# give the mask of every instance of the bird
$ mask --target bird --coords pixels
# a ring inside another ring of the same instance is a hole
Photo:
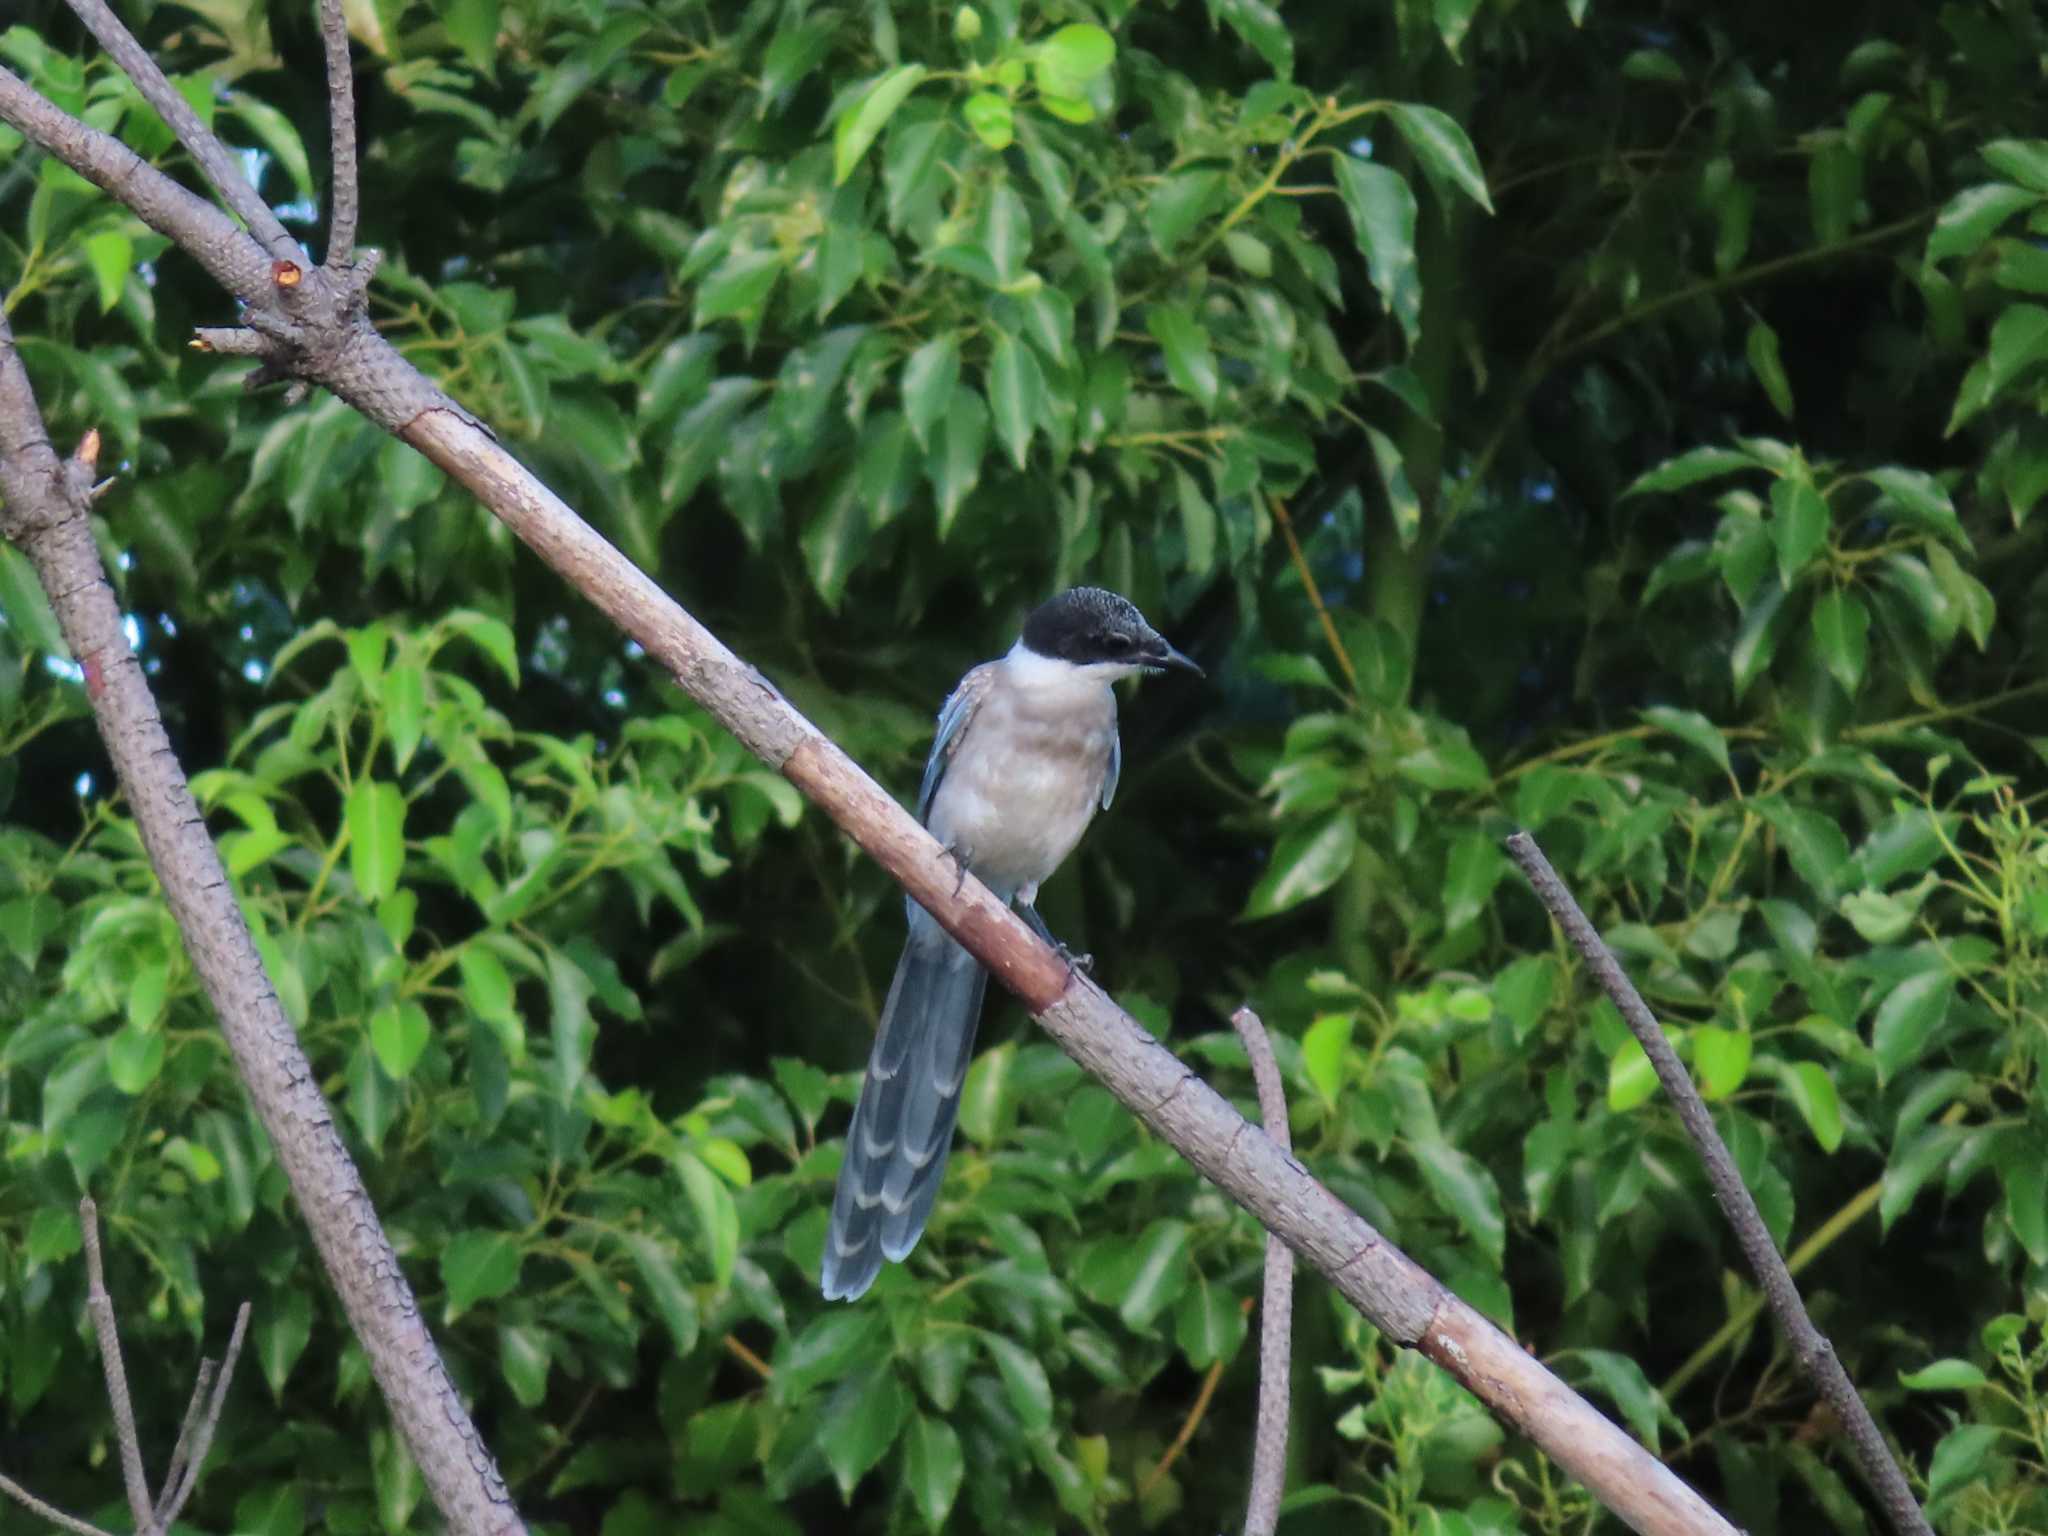
[[[1053,937],[1034,905],[1040,888],[1072,851],[1097,810],[1110,807],[1122,769],[1113,684],[1126,676],[1175,669],[1202,676],[1202,669],[1155,631],[1132,602],[1100,587],[1078,586],[1052,596],[1029,614],[1011,651],[966,672],[941,709],[918,795],[917,816],[965,873],[970,871],[1073,964],[1084,964]],[[886,1260],[901,1262],[922,1236],[942,1180],[987,982],[986,970],[914,899],[905,898],[909,933],[888,993],[845,1145],[820,1269],[824,1298],[857,1300],[871,1285]]]

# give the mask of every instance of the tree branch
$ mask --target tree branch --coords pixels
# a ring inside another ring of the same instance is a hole
[[[273,260],[302,260],[302,251],[247,179],[235,157],[201,120],[147,52],[105,4],[105,0],[68,0],[68,4],[172,131],[200,169],[205,178]]]
[[[1848,1434],[1857,1459],[1895,1531],[1904,1536],[1931,1536],[1931,1529],[1864,1402],[1829,1343],[1805,1309],[1796,1284],[1688,1073],[1639,993],[1530,834],[1520,831],[1507,838],[1504,846],[1642,1046],[1704,1164],[1708,1179],[1797,1361],[1833,1409]]]
[[[331,209],[324,267],[337,272],[352,265],[359,213],[359,194],[352,73],[348,31],[340,0],[321,0],[321,31],[325,50],[329,101],[331,157]]]
[[[1293,1255],[1279,1239],[1268,1234],[1261,1311],[1260,1382],[1253,1469],[1244,1536],[1274,1536],[1284,1486],[1289,1428]],[[1264,1125],[1282,1153],[1292,1156],[1284,1086],[1266,1029],[1249,1006],[1236,1009],[1231,1020],[1247,1050]]]
[[[87,1307],[100,1349],[109,1403],[115,1426],[123,1480],[136,1531],[148,1531],[154,1524],[130,1393],[128,1389],[111,1297],[106,1292],[96,1204],[89,1196],[81,1200],[78,1211],[88,1279]]]
[[[165,896],[261,1120],[404,1439],[450,1527],[465,1532],[518,1532],[524,1530],[505,1485],[450,1380],[360,1177],[338,1135],[310,1064],[271,986],[135,657],[122,631],[119,609],[101,566],[87,511],[93,470],[83,459],[60,462],[51,446],[10,329],[0,315],[0,531],[28,555],[85,677],[86,692]],[[210,1417],[217,1416],[222,1384],[217,1378]],[[135,1527],[146,1529],[146,1493]]]

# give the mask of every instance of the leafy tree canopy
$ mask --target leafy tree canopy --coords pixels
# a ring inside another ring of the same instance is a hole
[[[1542,0],[898,4],[890,0],[366,0],[352,7],[378,326],[878,775],[909,791],[943,691],[1051,588],[1084,578],[1125,591],[1213,677],[1127,703],[1124,791],[1043,906],[1123,1001],[1229,1091],[1251,1098],[1227,1008],[1249,996],[1280,1033],[1299,1156],[1388,1233],[1598,1398],[1751,1532],[1864,1529],[1861,1491],[1773,1339],[1638,1049],[1590,990],[1497,850],[1511,826],[1534,829],[1672,1030],[1844,1360],[1908,1455],[1944,1531],[2048,1526],[2048,844],[2036,826],[2042,779],[2048,133],[2034,11],[1980,0],[1823,10]],[[1214,1529],[1245,1479],[1259,1232],[994,1004],[931,1235],[861,1306],[826,1308],[814,1285],[839,1138],[900,926],[895,891],[431,468],[330,398],[289,409],[184,343],[226,315],[198,267],[97,191],[0,128],[0,293],[60,441],[98,425],[122,463],[98,526],[148,669],[289,1010],[522,1508],[564,1530]],[[71,1206],[89,1186],[107,1211],[129,1328],[170,1361],[252,1299],[255,1359],[190,1519],[220,1530],[398,1529],[428,1521],[221,1049],[26,563],[0,549],[0,1226],[0,1458],[75,1508],[108,1496]],[[1586,1503],[1427,1365],[1390,1349],[1310,1281],[1299,1309],[1293,1531],[1579,1528]],[[326,193],[324,89],[306,7],[199,1],[131,7],[142,36],[317,252]],[[51,0],[31,0],[0,58],[54,101],[174,169],[172,137]]]

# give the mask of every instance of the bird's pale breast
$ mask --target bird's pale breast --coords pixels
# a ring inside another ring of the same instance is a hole
[[[1115,699],[1107,684],[1096,678],[1046,676],[1034,671],[1012,676],[985,696],[949,765],[931,809],[930,828],[941,841],[961,852],[980,879],[1014,890],[1045,880],[1073,849],[1097,809],[1115,735]]]

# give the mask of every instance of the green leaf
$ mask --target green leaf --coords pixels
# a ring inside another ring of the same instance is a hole
[[[84,243],[87,260],[96,280],[101,314],[110,311],[120,300],[128,275],[134,264],[133,241],[124,231],[104,230],[89,236]]]
[[[2038,192],[2048,193],[2048,141],[2038,139],[2030,140],[2001,139],[1982,145],[1978,152],[1991,167],[2009,180],[2020,183]]]
[[[937,531],[942,540],[949,534],[966,499],[979,483],[988,435],[989,414],[979,394],[965,385],[954,388],[946,416],[938,433],[934,452],[926,467],[938,501]]]
[[[1303,1036],[1301,1047],[1302,1069],[1312,1088],[1328,1103],[1336,1103],[1345,1080],[1347,1055],[1355,1026],[1355,1016],[1350,1013],[1335,1013],[1318,1017]]]
[[[1775,330],[1760,318],[1751,323],[1746,342],[1746,353],[1752,371],[1779,415],[1789,421],[1795,415],[1795,403],[1781,358],[1779,340]]]
[[[674,1255],[667,1246],[646,1233],[627,1233],[624,1241],[648,1298],[668,1329],[679,1356],[686,1356],[696,1347],[700,1325],[698,1304],[676,1265]]]
[[[911,354],[902,371],[901,388],[905,415],[920,447],[929,449],[932,426],[941,420],[950,406],[959,375],[959,352],[957,335],[950,332],[928,341]]]
[[[964,1459],[958,1434],[948,1422],[919,1413],[912,1421],[904,1438],[905,1454],[904,1483],[928,1528],[935,1533],[943,1528],[958,1495],[964,1478]]]
[[[1802,1061],[1788,1064],[1780,1077],[1781,1089],[1797,1111],[1824,1152],[1832,1153],[1840,1146],[1844,1132],[1844,1120],[1838,1090],[1828,1069],[1819,1063]]]
[[[1167,371],[1175,386],[1211,410],[1216,405],[1221,379],[1207,330],[1185,307],[1167,305],[1153,305],[1148,313],[1148,330],[1163,350]]]
[[[1185,548],[1185,565],[1190,575],[1206,576],[1214,566],[1216,551],[1217,519],[1215,511],[1193,475],[1176,463],[1174,470],[1176,493]]]
[[[1452,118],[1436,108],[1410,103],[1393,103],[1388,110],[1416,154],[1419,162],[1433,175],[1454,184],[1488,213],[1494,212],[1479,160],[1464,129]]]
[[[1491,1173],[1473,1157],[1444,1140],[1412,1147],[1413,1157],[1435,1204],[1449,1211],[1470,1240],[1477,1244],[1489,1264],[1497,1268],[1504,1254],[1505,1220],[1498,1189]]]
[[[386,731],[390,738],[393,766],[401,773],[408,767],[423,735],[426,709],[424,669],[415,661],[398,661],[385,672],[380,695]]]
[[[1079,23],[1060,27],[1036,47],[1034,59],[1035,79],[1040,91],[1058,98],[1085,98],[1089,85],[1112,65],[1116,51],[1113,37],[1099,26]]]
[[[1163,255],[1170,255],[1181,240],[1222,206],[1229,183],[1223,170],[1207,166],[1197,166],[1174,172],[1160,180],[1148,198],[1144,217],[1147,229]]]
[[[1946,1020],[1955,984],[1947,970],[1936,969],[1913,974],[1893,987],[1877,1010],[1872,1031],[1872,1042],[1881,1081],[1888,1079],[1919,1058]]]
[[[860,477],[855,473],[844,473],[818,502],[799,539],[811,581],[827,611],[837,613],[847,583],[867,549],[872,528],[867,506],[862,502]]]
[[[671,1157],[697,1225],[701,1252],[711,1270],[715,1284],[721,1290],[730,1285],[738,1253],[740,1230],[738,1211],[728,1185],[706,1163],[688,1148],[678,1148]]]
[[[1788,588],[1792,586],[1796,575],[1825,547],[1831,519],[1827,503],[1816,487],[1802,479],[1789,478],[1776,481],[1771,490],[1772,517],[1769,526],[1777,558],[1781,582]]]
[[[31,563],[11,542],[0,541],[0,614],[4,614],[8,628],[18,635],[25,649],[69,661],[70,655],[58,622]]]
[[[882,1459],[901,1433],[913,1403],[896,1372],[883,1368],[852,1379],[832,1399],[816,1430],[817,1443],[845,1500],[864,1476]]]
[[[1867,663],[1870,614],[1861,597],[1851,590],[1836,589],[1823,593],[1815,602],[1811,617],[1811,627],[1817,652],[1830,673],[1847,693],[1853,695],[1859,688]]]
[[[403,868],[406,803],[396,784],[363,777],[352,786],[346,802],[345,824],[349,839],[350,872],[365,902],[380,901],[395,890]]]
[[[119,1031],[107,1042],[107,1076],[117,1090],[132,1097],[145,1091],[160,1074],[166,1051],[165,1037],[160,1030],[130,1023]]]
[[[1407,754],[1395,762],[1396,772],[1403,778],[1426,789],[1444,792],[1478,791],[1488,788],[1493,783],[1484,760],[1467,742],[1459,739],[1446,739]]]
[[[961,108],[962,117],[982,144],[992,151],[1002,151],[1014,143],[1015,133],[1012,104],[1007,97],[992,91],[980,91],[969,97]]]
[[[1991,1424],[1962,1424],[1946,1434],[1936,1446],[1929,1466],[1926,1504],[1931,1507],[1948,1494],[1959,1491],[1977,1482],[1981,1471],[2006,1431]]]
[[[524,1256],[513,1236],[502,1231],[476,1230],[457,1234],[443,1246],[439,1266],[448,1301],[448,1318],[450,1322],[479,1303],[509,1294],[518,1284]]]
[[[733,251],[698,287],[693,314],[693,325],[701,329],[721,319],[735,318],[750,326],[758,322],[785,264],[784,255],[777,249],[741,249]]]
[[[1642,718],[1675,736],[1710,759],[1725,773],[1730,771],[1730,760],[1724,734],[1702,714],[1667,706],[1651,706],[1640,711]]]
[[[1455,930],[1479,919],[1508,868],[1507,859],[1490,833],[1475,828],[1458,836],[1448,856],[1443,887],[1443,919],[1446,929]]]
[[[1774,583],[1758,593],[1745,610],[1730,653],[1730,666],[1737,700],[1742,697],[1756,678],[1769,668],[1782,635],[1786,589]]]
[[[1422,290],[1414,249],[1417,204],[1409,184],[1391,169],[1340,153],[1333,160],[1337,187],[1349,215],[1372,282],[1391,316],[1398,321],[1411,350],[1419,338]]]
[[[1119,1305],[1119,1316],[1127,1327],[1137,1332],[1148,1332],[1156,1318],[1179,1299],[1189,1282],[1192,1230],[1186,1222],[1162,1218],[1149,1224],[1137,1240],[1134,1272],[1130,1284]]]
[[[383,1005],[372,1014],[369,1024],[370,1043],[379,1065],[394,1081],[403,1082],[417,1064],[431,1038],[431,1028],[424,1010],[418,1002],[408,1001]]]
[[[1927,241],[1924,259],[1929,265],[1952,257],[1973,255],[1996,230],[2017,213],[2041,203],[2042,194],[2009,184],[1996,183],[1976,186],[1956,195],[1944,206]]]
[[[1217,0],[1212,14],[1218,17],[1247,44],[1256,51],[1278,79],[1283,81],[1291,78],[1294,61],[1293,33],[1276,8],[1263,0]]]
[[[882,75],[842,111],[835,127],[834,162],[834,184],[843,184],[898,108],[928,73],[924,65],[904,64]]]
[[[517,1402],[527,1409],[538,1408],[545,1399],[551,1362],[547,1333],[540,1328],[528,1325],[502,1325],[498,1331],[500,1371]]]
[[[1714,1026],[1700,1026],[1689,1032],[1693,1065],[1702,1096],[1710,1100],[1726,1098],[1737,1090],[1748,1076],[1754,1042],[1747,1031]]]
[[[996,431],[1017,469],[1024,469],[1034,428],[1047,415],[1047,395],[1044,375],[1034,352],[1007,331],[998,331],[993,344],[987,378],[988,401]]]
[[[1247,918],[1268,917],[1290,909],[1330,889],[1348,870],[1356,848],[1357,828],[1352,812],[1341,807],[1283,833],[1276,844],[1266,870],[1249,897],[1244,914]]]
[[[1231,1359],[1243,1343],[1247,1330],[1246,1317],[1229,1289],[1198,1274],[1189,1290],[1184,1295],[1176,1311],[1175,1341],[1192,1368],[1203,1371],[1218,1362]]]
[[[1915,1372],[1900,1372],[1898,1378],[1901,1385],[1912,1391],[1943,1391],[1966,1390],[1987,1385],[1989,1379],[1981,1368],[1966,1360],[1953,1358],[1934,1361]]]
[[[1678,455],[1641,474],[1622,493],[1624,498],[1645,494],[1677,491],[1710,480],[1758,467],[1753,457],[1737,450],[1717,447],[1701,447]]]
[[[1829,246],[1846,240],[1853,228],[1862,190],[1862,158],[1845,138],[1837,137],[1821,143],[1808,164],[1809,209],[1816,243]]]
[[[1052,1423],[1053,1403],[1050,1385],[1044,1368],[1036,1356],[1026,1351],[1010,1339],[994,1332],[982,1331],[981,1338],[998,1369],[1008,1400],[1028,1433],[1050,1429]]]
[[[2006,307],[1993,325],[1987,357],[1988,367],[1987,389],[1992,396],[1997,395],[2022,374],[2048,356],[2048,308],[2031,304],[2014,304]]]
[[[2048,1263],[2048,1142],[2036,1126],[2022,1125],[2007,1128],[2001,1135],[1997,1160],[2005,1195],[2005,1214],[2008,1227],[2036,1266]]]
[[[1885,493],[1887,507],[1966,551],[1973,547],[1961,525],[1949,493],[1935,477],[1922,471],[1893,466],[1886,466],[1868,472],[1862,477]]]
[[[1615,1113],[1625,1113],[1647,1102],[1657,1091],[1658,1079],[1645,1051],[1639,1042],[1632,1037],[1623,1041],[1609,1060],[1607,1099],[1608,1108]]]

